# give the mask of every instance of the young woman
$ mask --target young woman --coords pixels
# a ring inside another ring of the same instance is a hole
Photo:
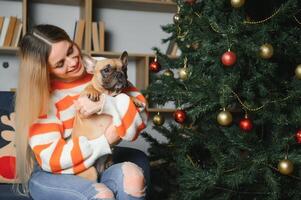
[[[134,96],[145,102],[144,97],[134,88],[127,89],[127,95],[123,95],[121,99],[126,106],[123,106],[120,117],[123,133],[107,133],[93,140],[88,140],[84,137],[71,137],[74,117],[77,111],[86,116],[96,113],[101,114],[102,105],[98,102],[104,102],[105,106],[110,106],[117,109],[114,105],[120,103],[113,97],[106,96],[103,100],[95,103],[84,97],[78,98],[79,94],[93,77],[86,73],[81,58],[81,52],[71,40],[64,30],[52,25],[38,25],[25,35],[20,42],[20,61],[19,80],[16,98],[16,125],[17,177],[22,184],[22,193],[29,194],[35,199],[51,200],[56,199],[64,200],[77,199],[124,199],[145,199],[145,178],[143,172],[148,176],[147,160],[141,154],[136,157],[132,150],[127,154],[133,162],[124,162],[113,165],[102,172],[99,183],[95,183],[75,175],[92,166],[99,157],[112,153],[110,146],[124,137],[135,139],[137,135],[127,135],[128,129],[138,134],[146,125],[146,114],[144,108],[134,108],[130,96]],[[127,160],[123,156],[122,161]]]

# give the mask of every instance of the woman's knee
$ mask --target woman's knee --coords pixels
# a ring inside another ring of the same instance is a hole
[[[96,183],[93,185],[95,189],[97,192],[95,196],[93,197],[96,199],[100,199],[113,200],[115,199],[114,196],[113,192],[105,185],[101,183]]]
[[[124,192],[131,195],[135,197],[140,197],[145,195],[145,180],[142,169],[140,167],[133,163],[129,162],[124,162],[122,165],[122,170],[124,178],[123,183],[124,188]]]

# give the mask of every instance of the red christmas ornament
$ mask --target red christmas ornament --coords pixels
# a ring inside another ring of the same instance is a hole
[[[223,54],[221,58],[221,61],[223,64],[224,65],[228,67],[229,67],[235,64],[237,60],[237,57],[235,53],[229,50]]]
[[[301,144],[301,130],[300,130],[296,133],[295,137],[298,144]]]
[[[186,121],[186,112],[183,110],[177,110],[173,113],[175,114],[173,115],[176,122],[181,124],[184,123],[185,119]]]
[[[241,119],[239,123],[239,126],[242,131],[246,132],[250,132],[252,130],[253,126],[253,124],[251,120],[246,116],[244,117],[246,118]]]
[[[149,68],[152,72],[156,73],[160,71],[161,67],[159,62],[158,62],[156,58],[155,57],[154,61],[151,62],[149,66]]]
[[[185,2],[191,5],[195,4],[196,0],[185,0]]]

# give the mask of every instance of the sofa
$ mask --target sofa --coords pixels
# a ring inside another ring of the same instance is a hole
[[[31,200],[31,198],[18,195],[13,192],[12,188],[14,180],[15,172],[15,150],[14,139],[15,135],[14,128],[14,92],[4,91],[0,91],[0,200]],[[135,163],[143,169],[148,185],[150,185],[150,177],[149,162],[147,157],[142,151],[133,149],[120,147],[115,147],[113,161],[116,162],[130,161]],[[150,188],[148,187],[148,193]]]
[[[0,94],[0,200],[28,200],[31,198],[24,197],[17,194],[13,192],[12,187],[12,183],[14,182],[15,170],[15,152],[14,139],[15,135],[14,128],[14,92],[7,92],[1,91]]]

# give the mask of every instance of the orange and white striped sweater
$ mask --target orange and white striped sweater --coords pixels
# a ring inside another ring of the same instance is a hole
[[[57,81],[53,81],[51,85],[52,89],[51,96],[51,107],[47,115],[41,117],[31,126],[29,136],[29,144],[34,153],[37,161],[43,170],[54,173],[75,174],[83,171],[93,165],[96,159],[104,155],[112,153],[110,147],[104,135],[94,140],[88,140],[85,136],[75,137],[71,137],[72,129],[76,111],[74,106],[73,101],[79,97],[80,92],[82,92],[93,76],[88,73],[83,79],[68,83]],[[112,120],[119,136],[123,139],[131,141],[136,139],[140,131],[146,127],[148,117],[145,108],[145,99],[141,93],[134,87],[126,88],[124,92],[114,97],[106,95],[103,108],[103,112],[112,115]],[[130,97],[134,96],[144,103],[144,107],[136,108]]]

